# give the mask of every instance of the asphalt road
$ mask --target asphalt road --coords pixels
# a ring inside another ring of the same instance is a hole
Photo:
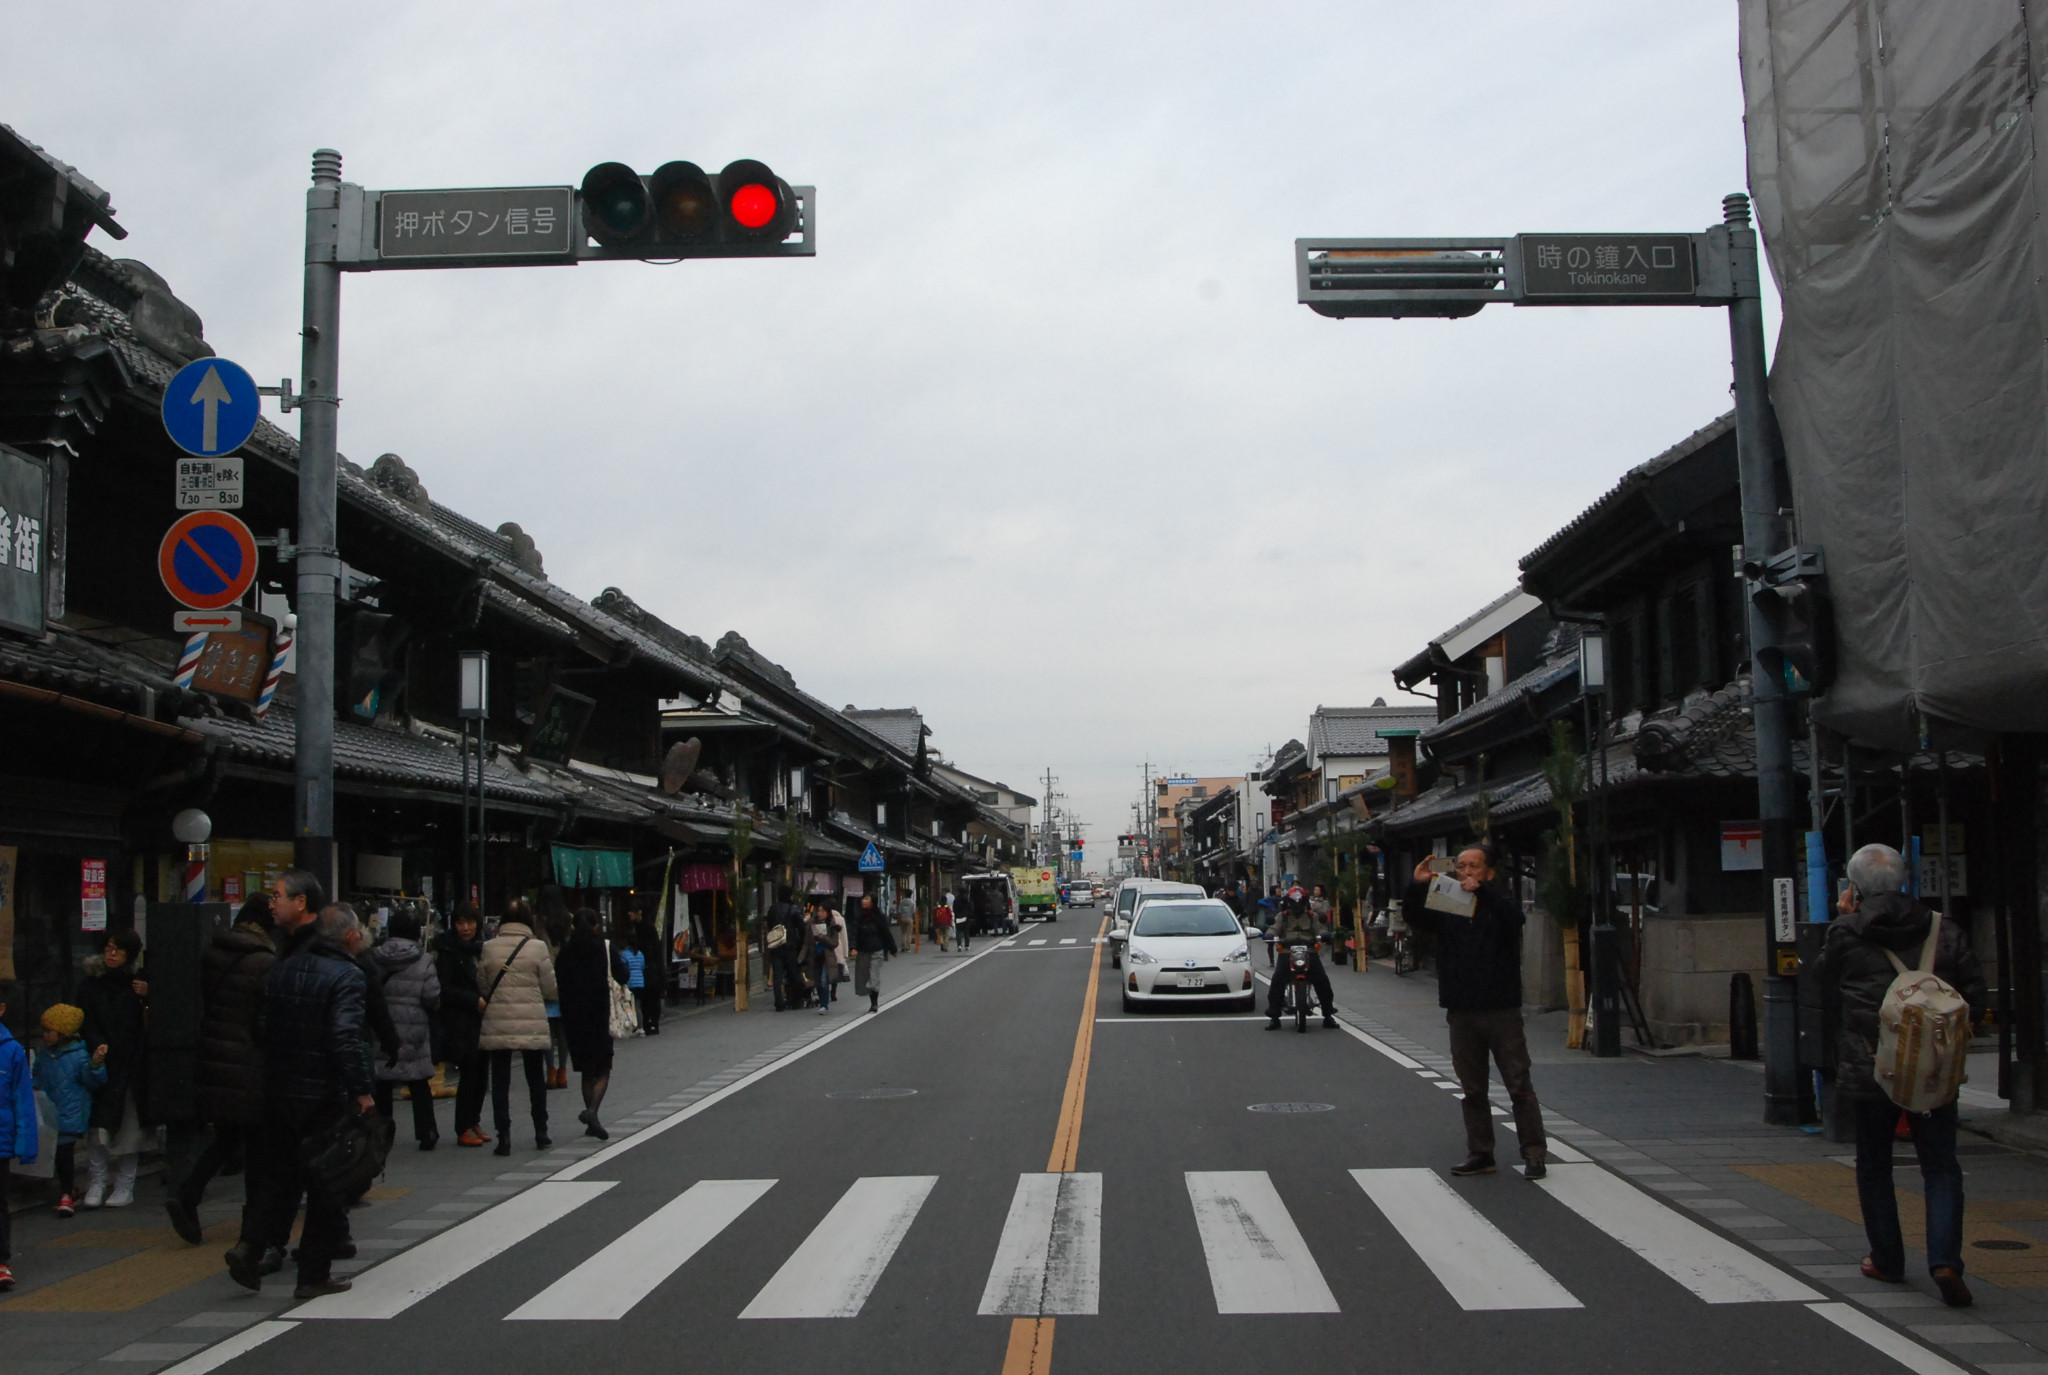
[[[290,1309],[173,1370],[355,1375],[384,1370],[470,1369],[508,1375],[600,1367],[1033,1373],[1246,1371],[1277,1366],[1400,1371],[1854,1372],[1957,1369],[1862,1313],[1812,1291],[1793,1273],[1592,1162],[1560,1162],[1541,1186],[1509,1173],[1454,1182],[1446,1172],[1464,1153],[1455,1095],[1352,1031],[1264,1032],[1263,1021],[1186,1011],[1127,1017],[1105,960],[1090,1003],[1096,921],[1084,910],[976,950],[947,976],[872,1017],[846,1007],[847,1030],[600,1154],[507,1181],[505,1199],[358,1275],[354,1292]]]

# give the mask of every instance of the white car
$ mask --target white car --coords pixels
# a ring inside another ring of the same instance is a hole
[[[1126,879],[1118,890],[1108,938],[1111,946],[1112,967],[1121,969],[1123,946],[1140,905],[1164,897],[1199,900],[1207,898],[1206,891],[1198,885],[1158,879]]]
[[[1151,897],[1138,908],[1123,950],[1125,970],[1121,1005],[1127,1013],[1163,1003],[1228,1003],[1238,1010],[1251,1011],[1256,1005],[1248,944],[1243,928],[1225,902],[1204,898],[1192,899],[1175,897]]]

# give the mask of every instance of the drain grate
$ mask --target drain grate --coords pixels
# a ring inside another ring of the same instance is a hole
[[[1995,1238],[1975,1241],[1971,1244],[1976,1248],[1989,1250],[2018,1251],[2032,1249],[2031,1243],[2016,1240]]]

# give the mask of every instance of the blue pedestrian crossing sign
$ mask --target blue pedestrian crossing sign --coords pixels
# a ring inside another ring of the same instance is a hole
[[[870,841],[859,859],[859,870],[864,873],[884,871],[885,860],[876,842]]]
[[[260,397],[254,380],[242,367],[222,358],[200,358],[182,367],[164,390],[161,412],[165,430],[176,446],[198,457],[211,457],[234,452],[251,437],[260,414]]]

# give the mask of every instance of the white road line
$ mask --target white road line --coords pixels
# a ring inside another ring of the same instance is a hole
[[[792,1064],[849,1033],[875,1022],[875,1015],[851,1015],[843,1025],[773,1061],[623,1139],[550,1176],[555,1181],[573,1180],[629,1151],[648,1142],[768,1076]],[[878,1013],[885,1015],[981,959],[1006,948],[1008,939],[943,969],[926,980],[883,1002]]]
[[[1421,1063],[1387,1045],[1383,1042],[1353,1026],[1340,1015],[1338,1019],[1339,1029],[1406,1069],[1419,1070],[1425,1068]],[[1262,976],[1260,982],[1268,982]]]
[[[1099,1304],[1102,1195],[1102,1176],[1098,1173],[1021,1174],[977,1313],[1018,1317],[1097,1314]]]
[[[1573,1164],[1552,1169],[1539,1185],[1570,1209],[1708,1303],[1815,1301],[1822,1295],[1742,1247],[1682,1215],[1664,1201],[1649,1196],[1597,1164]]]
[[[1545,1153],[1550,1161],[1566,1163],[1590,1163],[1590,1158],[1573,1147],[1563,1143],[1553,1136],[1548,1136],[1546,1142]]]
[[[857,1316],[938,1179],[934,1175],[859,1178],[741,1313],[741,1319],[808,1318],[849,1318]]]
[[[1464,1311],[1578,1308],[1584,1305],[1434,1172],[1423,1167],[1350,1170],[1350,1174]]]
[[[294,1321],[265,1320],[257,1323],[164,1370],[160,1375],[206,1375],[239,1356],[298,1326]]]
[[[775,1185],[775,1180],[701,1180],[511,1313],[505,1320],[619,1320]]]
[[[1228,1171],[1224,1172],[1189,1172],[1185,1175],[1219,1313],[1338,1312],[1338,1304],[1266,1171]]]
[[[356,1276],[349,1292],[313,1299],[290,1312],[294,1319],[390,1319],[455,1280],[615,1186],[613,1182],[544,1182],[426,1240]]]
[[[1071,946],[1078,944],[1078,938],[1062,938],[1058,943],[1063,946]]]
[[[1828,1302],[1807,1304],[1809,1311],[1817,1314],[1917,1375],[1967,1375],[1967,1368],[1954,1364],[1885,1325],[1876,1319],[1846,1303]]]
[[[1049,943],[1044,939],[1037,939],[1026,942],[1030,946],[1043,946]]]

